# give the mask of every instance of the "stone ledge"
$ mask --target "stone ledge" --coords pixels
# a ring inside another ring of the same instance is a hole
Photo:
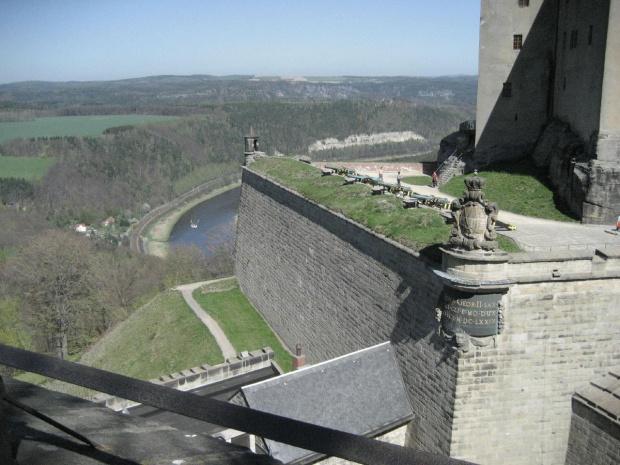
[[[270,347],[249,352],[249,357],[236,357],[228,359],[226,363],[213,366],[205,365],[184,370],[157,378],[149,380],[149,382],[178,390],[186,391],[205,386],[214,382],[240,374],[267,367],[273,363],[274,353]],[[93,397],[93,402],[117,411],[138,405],[138,403],[106,394],[98,394]]]

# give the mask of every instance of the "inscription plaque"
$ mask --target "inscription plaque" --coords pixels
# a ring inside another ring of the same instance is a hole
[[[447,334],[465,333],[471,336],[478,337],[492,336],[498,334],[498,305],[503,294],[476,294],[445,288],[443,311],[441,317],[441,323],[444,330]]]

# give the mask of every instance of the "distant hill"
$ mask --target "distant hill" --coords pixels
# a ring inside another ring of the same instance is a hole
[[[194,75],[190,76],[156,76],[113,81],[65,82],[30,81],[0,85],[0,108],[61,108],[76,105],[196,105],[206,103],[246,101],[273,101],[296,102],[353,99],[398,100],[429,104],[476,105],[477,76],[413,77],[367,77],[345,76],[316,77],[245,76],[239,75],[225,76]]]

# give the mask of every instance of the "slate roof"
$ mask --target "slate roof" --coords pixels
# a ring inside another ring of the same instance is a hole
[[[587,387],[586,387],[575,392],[574,399],[579,401],[588,407],[602,417],[620,426],[620,366],[609,369],[608,374],[591,382]]]
[[[406,395],[404,385],[391,343],[387,342],[382,344],[255,384],[243,387],[242,393],[248,406],[255,409],[347,432],[373,437],[402,425],[413,419],[413,411]],[[285,463],[304,462],[316,453],[266,439],[266,444],[272,457]]]

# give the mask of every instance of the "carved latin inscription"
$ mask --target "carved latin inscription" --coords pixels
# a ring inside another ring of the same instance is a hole
[[[448,334],[464,333],[478,337],[490,336],[498,334],[498,305],[502,296],[501,294],[473,294],[446,288],[444,296],[444,303],[442,315],[442,326],[444,331]]]

